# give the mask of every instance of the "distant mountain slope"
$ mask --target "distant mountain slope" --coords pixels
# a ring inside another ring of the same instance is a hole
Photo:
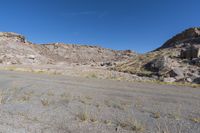
[[[37,45],[27,41],[24,36],[15,33],[9,32],[0,32],[0,62],[4,64],[55,64],[59,63],[66,64],[74,63],[81,64],[96,65],[103,62],[118,62],[127,60],[127,59],[136,55],[137,54],[129,50],[123,51],[118,51],[99,47],[95,46],[77,45],[70,45],[58,43],[47,44]]]

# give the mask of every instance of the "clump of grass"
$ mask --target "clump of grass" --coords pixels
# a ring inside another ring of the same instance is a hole
[[[77,118],[82,122],[89,122],[94,123],[98,122],[97,117],[96,116],[98,115],[95,115],[90,112],[88,112],[87,107],[86,109],[86,105],[84,109],[80,109],[77,115]]]
[[[93,116],[93,117],[90,118],[90,121],[94,123],[95,123],[99,120],[95,119],[97,118]]]
[[[98,102],[95,106],[98,108],[100,108],[100,104]]]
[[[0,93],[0,104],[4,104],[8,102],[11,98],[13,95],[9,94],[8,93],[8,89],[3,89],[5,90],[1,90]]]
[[[156,119],[160,118],[161,116],[160,112],[154,112],[151,114],[151,118],[152,117]]]
[[[164,122],[165,123],[160,124],[162,123],[158,122],[156,124],[156,128],[157,128],[155,133],[182,133],[182,124],[178,123],[180,124],[175,125],[175,127],[174,127],[176,130],[172,132],[171,129],[173,128],[169,127],[169,126],[166,121],[165,119]]]
[[[135,119],[129,119],[125,121],[119,121],[117,122],[117,126],[119,126],[124,129],[130,129],[128,130],[139,132],[140,131],[141,133],[144,129],[144,128],[141,123],[140,123]]]
[[[15,66],[8,66],[6,69],[10,71],[14,71],[18,68]]]
[[[180,120],[182,115],[181,114],[181,109],[182,105],[180,103],[177,107],[176,105],[176,110],[173,112],[168,114],[169,118],[172,118],[176,120]]]
[[[200,123],[200,118],[196,117],[192,118],[190,118],[191,121],[195,123]]]
[[[85,96],[78,96],[78,101],[82,103],[83,104],[91,105],[91,101],[92,97],[88,96],[83,97]]]
[[[132,109],[130,113],[129,111],[127,112],[126,113],[124,117],[117,117],[115,121],[117,123],[115,123],[117,127],[116,130],[117,132],[118,127],[120,127],[126,130],[129,130],[133,132],[142,132],[144,131],[144,127],[143,124],[138,121],[137,120],[134,116],[134,112],[132,112]]]
[[[85,96],[86,99],[91,100],[92,100],[92,97],[88,96]]]
[[[86,78],[98,78],[97,74],[93,72],[86,74]]]
[[[23,95],[25,96],[22,96],[20,100],[25,101],[29,101],[30,99],[31,98],[27,95]]]
[[[104,120],[103,123],[107,125],[113,124],[112,123],[112,121],[110,120]]]
[[[131,102],[129,101],[122,101],[121,99],[120,104],[123,106],[130,106],[131,104]]]
[[[71,93],[67,93],[65,92],[60,95],[62,100],[66,103],[68,103],[72,100],[73,96],[72,97]]]
[[[113,103],[112,107],[120,110],[125,110],[124,106],[120,105],[122,104]]]
[[[77,116],[79,119],[80,120],[83,122],[84,122],[88,121],[89,117],[87,112],[86,111],[82,111],[80,112],[79,112]]]
[[[123,106],[124,105],[119,102],[112,100],[113,101],[109,100],[104,100],[104,104],[108,107],[112,107],[116,109],[123,110],[125,110],[125,107]]]
[[[143,103],[141,98],[137,97],[135,101],[135,107],[139,110],[143,107]]]
[[[43,70],[35,70],[34,73],[42,74],[43,73],[47,73]]]
[[[41,102],[43,106],[48,106],[50,104],[48,100],[46,99],[41,99]]]
[[[84,99],[79,99],[80,102],[84,104],[86,104],[86,100]]]
[[[0,103],[3,104],[5,103],[4,95],[2,91],[0,91]]]
[[[53,92],[49,90],[47,93],[48,96],[54,96],[54,93]]]

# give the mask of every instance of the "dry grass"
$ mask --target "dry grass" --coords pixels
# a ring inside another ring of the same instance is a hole
[[[1,104],[5,104],[9,101],[10,101],[13,96],[13,95],[9,93],[9,89],[4,89],[0,91],[0,102]]]
[[[111,125],[112,123],[112,121],[110,120],[104,120],[103,123],[107,125]]]
[[[42,101],[41,102],[43,106],[48,106],[50,104],[48,100],[49,99],[44,98],[40,100]]]
[[[191,120],[191,121],[195,123],[200,123],[200,117],[194,117],[189,119]]]
[[[97,116],[91,116],[90,118],[90,122],[97,123],[98,121],[96,117]]]
[[[89,120],[89,116],[87,112],[88,111],[82,111],[77,114],[77,118],[83,122],[85,122]]]
[[[130,119],[123,121],[117,121],[117,126],[119,126],[124,129],[128,129],[128,130],[140,132],[144,131],[144,128],[141,123],[139,123],[136,119],[130,118]]]
[[[119,100],[119,102],[115,100],[104,100],[104,104],[108,107],[112,107],[116,109],[122,110],[126,110],[125,109],[124,103],[123,105]]]
[[[151,118],[152,117],[156,119],[160,118],[161,116],[160,112],[154,112],[151,114]]]
[[[88,78],[98,78],[98,75],[94,72],[88,72],[85,77]]]
[[[115,68],[112,69],[122,72],[124,72],[134,74],[140,73],[147,74],[151,74],[151,72],[149,71],[144,71],[144,67],[143,66],[149,62],[159,57],[160,57],[174,53],[175,52],[170,51],[166,49],[166,50],[152,52],[145,54],[139,55],[135,57],[131,60],[125,63],[117,65]]]
[[[23,95],[20,99],[20,101],[25,101],[23,102],[28,101],[30,100],[30,96],[26,95]]]
[[[6,101],[4,95],[3,91],[0,91],[0,102],[1,104],[5,104]]]
[[[47,93],[48,96],[54,96],[54,94],[50,89]]]
[[[182,125],[181,124],[175,125],[176,131],[171,131],[170,129],[172,128],[166,123],[168,122],[164,121],[164,124],[162,124],[158,122],[157,121],[156,128],[157,128],[155,133],[182,133]]]

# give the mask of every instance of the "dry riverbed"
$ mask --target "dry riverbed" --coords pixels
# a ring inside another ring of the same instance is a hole
[[[60,75],[36,74],[32,73],[8,71],[0,71],[0,123],[0,132],[5,133],[130,133],[134,132],[141,133],[200,133],[200,88],[195,88],[170,85],[161,85],[155,84],[134,82],[116,81],[91,78],[83,78]]]

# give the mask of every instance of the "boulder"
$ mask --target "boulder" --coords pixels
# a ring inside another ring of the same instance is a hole
[[[174,61],[168,57],[166,56],[162,56],[164,57],[160,57],[146,64],[145,67],[146,69],[152,71],[157,72],[161,72],[162,70],[162,72],[171,70],[171,68],[173,65],[173,63]]]
[[[163,82],[166,82],[171,83],[176,81],[176,79],[171,77],[167,77],[169,78],[165,78],[164,77]]]
[[[200,58],[195,58],[191,60],[190,63],[191,65],[195,65],[200,67]]]
[[[186,77],[186,81],[190,83],[194,82],[193,81],[192,79],[188,77],[187,79]]]
[[[193,83],[200,84],[200,77],[199,77],[195,79],[194,78]]]
[[[200,57],[200,45],[196,44],[197,45],[190,45],[185,48],[182,48],[180,55],[181,58],[188,59],[192,59]]]
[[[181,68],[177,67],[175,68],[173,68],[170,72],[169,70],[169,75],[170,77],[174,77],[176,79],[180,79],[184,78],[184,72]]]
[[[197,73],[196,72],[193,72],[193,73],[192,72],[187,73],[188,80],[187,81],[189,82],[194,82],[195,83],[197,79],[200,78],[200,75]],[[189,81],[188,81],[189,80]]]
[[[28,59],[31,59],[33,60],[37,57],[34,55],[28,55]]]
[[[111,62],[103,62],[99,65],[103,66],[107,66],[105,67],[111,66],[114,64]]]

